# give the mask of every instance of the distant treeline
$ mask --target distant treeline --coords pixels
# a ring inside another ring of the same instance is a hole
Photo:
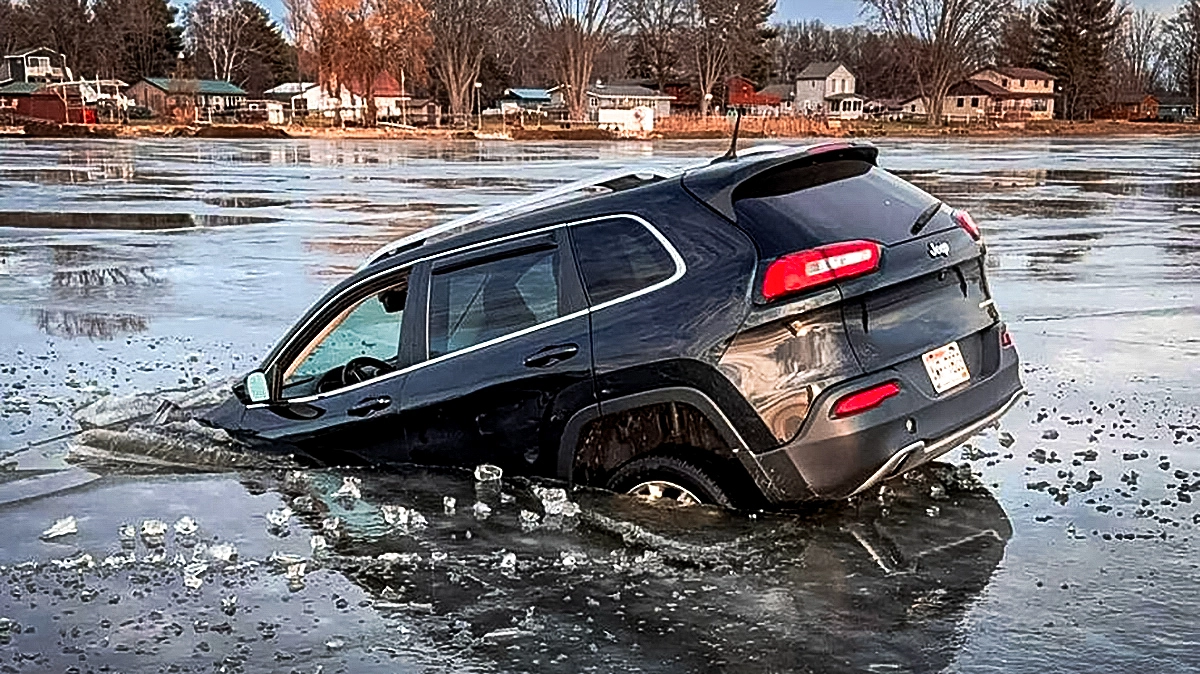
[[[1094,109],[1123,95],[1149,93],[1200,98],[1200,0],[1184,0],[1166,16],[1107,0],[863,0],[865,25],[833,28],[814,21],[771,24],[775,0],[299,0],[286,0],[286,26],[278,27],[264,9],[250,0],[196,0],[180,15],[164,0],[0,0],[0,49],[47,45],[64,53],[76,75],[116,77],[132,82],[143,76],[179,75],[231,80],[254,93],[295,78],[318,79],[332,91],[345,87],[368,95],[383,73],[405,82],[408,92],[434,95],[459,116],[469,113],[478,96],[487,102],[509,87],[564,85],[571,116],[582,117],[588,83],[634,78],[665,86],[688,85],[702,113],[722,100],[724,79],[737,73],[760,83],[789,82],[811,61],[841,61],[858,77],[858,93],[875,98],[926,97],[932,124],[940,123],[940,102],[953,84],[986,64],[1035,67],[1055,75],[1060,91],[1059,113],[1070,118],[1086,118]]]

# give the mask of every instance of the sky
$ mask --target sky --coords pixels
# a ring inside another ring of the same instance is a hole
[[[861,14],[862,4],[859,0],[777,0],[777,9],[774,19],[778,21],[819,19],[825,24],[835,26],[844,26],[863,22],[867,19]],[[1179,4],[1179,0],[1131,0],[1134,7],[1145,7],[1159,11],[1165,14],[1170,13]],[[256,0],[268,9],[276,20],[282,22],[284,15],[282,0]]]

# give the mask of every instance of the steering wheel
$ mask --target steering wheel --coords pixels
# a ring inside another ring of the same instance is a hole
[[[341,382],[344,387],[370,380],[395,370],[396,368],[384,361],[368,356],[361,356],[348,361],[341,369]]]

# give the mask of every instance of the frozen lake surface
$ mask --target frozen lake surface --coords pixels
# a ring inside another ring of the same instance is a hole
[[[675,168],[722,153],[724,144],[686,142],[571,144],[156,140],[88,142],[0,140],[0,671],[248,672],[547,671],[1077,672],[1193,670],[1200,656],[1200,452],[1200,141],[1194,138],[1102,140],[880,141],[880,163],[977,217],[988,240],[992,289],[1021,351],[1029,397],[994,430],[930,468],[859,501],[754,517],[703,509],[648,508],[600,491],[573,493],[581,512],[563,518],[523,480],[504,479],[503,492],[477,492],[469,473],[264,469],[184,471],[101,462],[82,468],[64,461],[77,408],[105,397],[196,387],[249,371],[308,304],[380,244],[462,213],[618,167]],[[46,540],[40,534],[70,515],[77,532]]]

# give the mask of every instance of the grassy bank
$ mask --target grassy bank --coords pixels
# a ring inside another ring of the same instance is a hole
[[[637,134],[620,133],[590,125],[550,125],[531,128],[485,124],[481,130],[442,128],[382,127],[377,128],[316,126],[216,125],[189,126],[166,124],[101,125],[94,126],[35,123],[23,127],[0,128],[0,135],[17,137],[96,138],[190,137],[239,139],[262,138],[369,139],[388,140],[451,140],[592,141],[706,139],[712,140],[729,138],[733,124],[725,117],[696,118],[669,117],[661,120],[654,132]],[[934,127],[912,122],[861,120],[833,125],[805,118],[774,118],[748,117],[743,119],[740,134],[743,138],[870,137],[949,137],[992,138],[1160,136],[1200,134],[1200,124],[1131,122],[1103,120],[1076,122],[1056,120],[1004,125],[975,124]]]

